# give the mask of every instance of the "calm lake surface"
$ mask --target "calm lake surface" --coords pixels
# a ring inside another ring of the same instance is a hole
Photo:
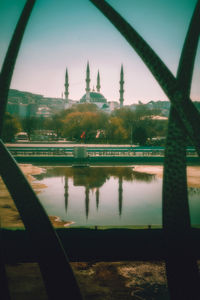
[[[65,221],[74,221],[74,226],[105,225],[117,226],[138,225],[162,225],[161,206],[162,180],[153,175],[144,174],[134,171],[133,167],[98,167],[78,168],[55,166],[51,167],[43,167],[47,172],[35,176],[39,182],[47,185],[38,196],[48,215],[58,216]],[[200,224],[200,203],[199,198],[200,192],[200,188],[189,188],[189,199],[192,224]]]

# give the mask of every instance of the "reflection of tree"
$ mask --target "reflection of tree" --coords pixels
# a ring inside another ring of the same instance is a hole
[[[75,186],[84,186],[89,185],[89,188],[98,188],[102,186],[106,181],[108,179],[112,176],[117,178],[122,175],[123,180],[128,181],[143,181],[150,182],[155,180],[155,175],[137,172],[131,167],[123,167],[90,167],[86,168],[58,167],[54,167],[47,169],[47,172],[36,176],[37,179],[40,180],[47,177],[56,177],[65,176],[73,178]]]
[[[75,168],[76,170],[74,171],[72,177],[73,175],[74,185],[77,186],[84,186],[88,185],[90,189],[91,188],[95,188],[100,187],[104,184],[108,177],[104,169],[103,172],[100,170],[99,169],[101,168],[95,168],[91,167],[89,168]]]
[[[188,191],[189,196],[191,196],[198,195],[199,197],[200,193],[200,188],[190,187],[189,186]]]
[[[122,176],[123,180],[128,181],[141,181],[150,182],[154,180],[155,180],[155,175],[144,173],[142,173],[134,171],[134,168],[128,167],[112,167],[110,171],[110,176],[113,176],[119,178],[117,177]]]
[[[118,190],[119,198],[118,196],[119,210],[119,216],[121,216],[122,212],[123,196],[123,181],[122,176],[119,176],[119,183]]]
[[[156,175],[152,174],[142,173],[134,171],[133,174],[133,180],[130,181],[136,180],[134,181],[140,181],[151,182],[155,180],[156,179]]]

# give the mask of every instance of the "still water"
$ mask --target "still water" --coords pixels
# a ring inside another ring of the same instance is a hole
[[[135,225],[162,225],[161,206],[162,180],[155,176],[137,172],[131,167],[98,167],[78,168],[54,166],[52,167],[45,167],[45,172],[39,175],[35,176],[39,182],[46,185],[46,186],[38,196],[48,215],[58,216],[65,221],[73,221],[75,226],[104,225],[120,226]],[[200,224],[200,200],[199,202],[200,189],[196,188],[189,188],[189,197],[191,218],[192,224]]]

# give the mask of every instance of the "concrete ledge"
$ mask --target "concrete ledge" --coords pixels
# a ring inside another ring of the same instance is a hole
[[[67,229],[55,229],[58,235],[68,256],[70,261],[80,261],[99,260],[103,261],[144,260],[163,260],[166,256],[166,246],[164,240],[163,229],[113,229],[99,230],[83,228],[69,228]],[[26,231],[21,229],[15,230],[2,229],[2,245],[6,262],[25,262],[36,261],[36,258],[34,254],[34,247],[32,244]],[[186,243],[183,250],[185,254],[190,250],[186,247],[192,247],[194,257],[200,259],[200,229],[192,229],[190,246]]]
[[[87,159],[87,163],[91,164],[100,162],[103,163],[132,163],[136,163],[140,162],[145,163],[159,163],[164,162],[164,157],[158,156],[128,156],[120,157],[122,156],[108,157],[104,156],[100,156],[96,157],[90,157]],[[60,156],[14,156],[15,160],[20,163],[24,163],[45,162],[53,162],[71,163],[71,164],[75,162],[75,161],[74,157]],[[200,164],[200,158],[198,157],[187,157],[187,162],[195,163]]]

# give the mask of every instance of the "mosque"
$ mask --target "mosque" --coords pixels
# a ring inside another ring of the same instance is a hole
[[[96,92],[94,88],[91,92],[90,85],[90,71],[89,62],[87,62],[86,73],[86,86],[85,90],[86,92],[77,103],[92,103],[96,105],[100,109],[108,112],[114,109],[119,107],[123,107],[124,97],[124,76],[123,65],[121,66],[120,77],[120,82],[119,80],[120,85],[120,89],[119,91],[120,95],[119,102],[111,101],[108,102],[107,100],[102,93],[100,93],[101,86],[100,83],[100,75],[98,70],[97,77],[97,78]],[[65,109],[69,108],[72,104],[73,105],[74,101],[69,99],[69,82],[68,71],[66,68],[65,81]]]
[[[11,114],[15,115],[22,118],[31,117],[38,117],[45,118],[50,117],[54,114],[63,110],[63,109],[67,109],[74,105],[81,103],[91,103],[95,104],[98,108],[108,113],[120,107],[123,107],[124,99],[124,76],[123,65],[121,66],[120,77],[119,101],[108,101],[100,91],[101,87],[100,82],[100,74],[98,70],[97,77],[96,91],[93,89],[91,92],[90,85],[90,72],[89,61],[86,68],[86,84],[85,93],[80,100],[73,100],[69,98],[69,82],[68,71],[66,68],[65,79],[65,91],[61,98],[57,98],[43,97],[42,95],[34,94],[27,92],[23,92],[16,90],[10,90],[8,102],[7,107],[7,111]]]

